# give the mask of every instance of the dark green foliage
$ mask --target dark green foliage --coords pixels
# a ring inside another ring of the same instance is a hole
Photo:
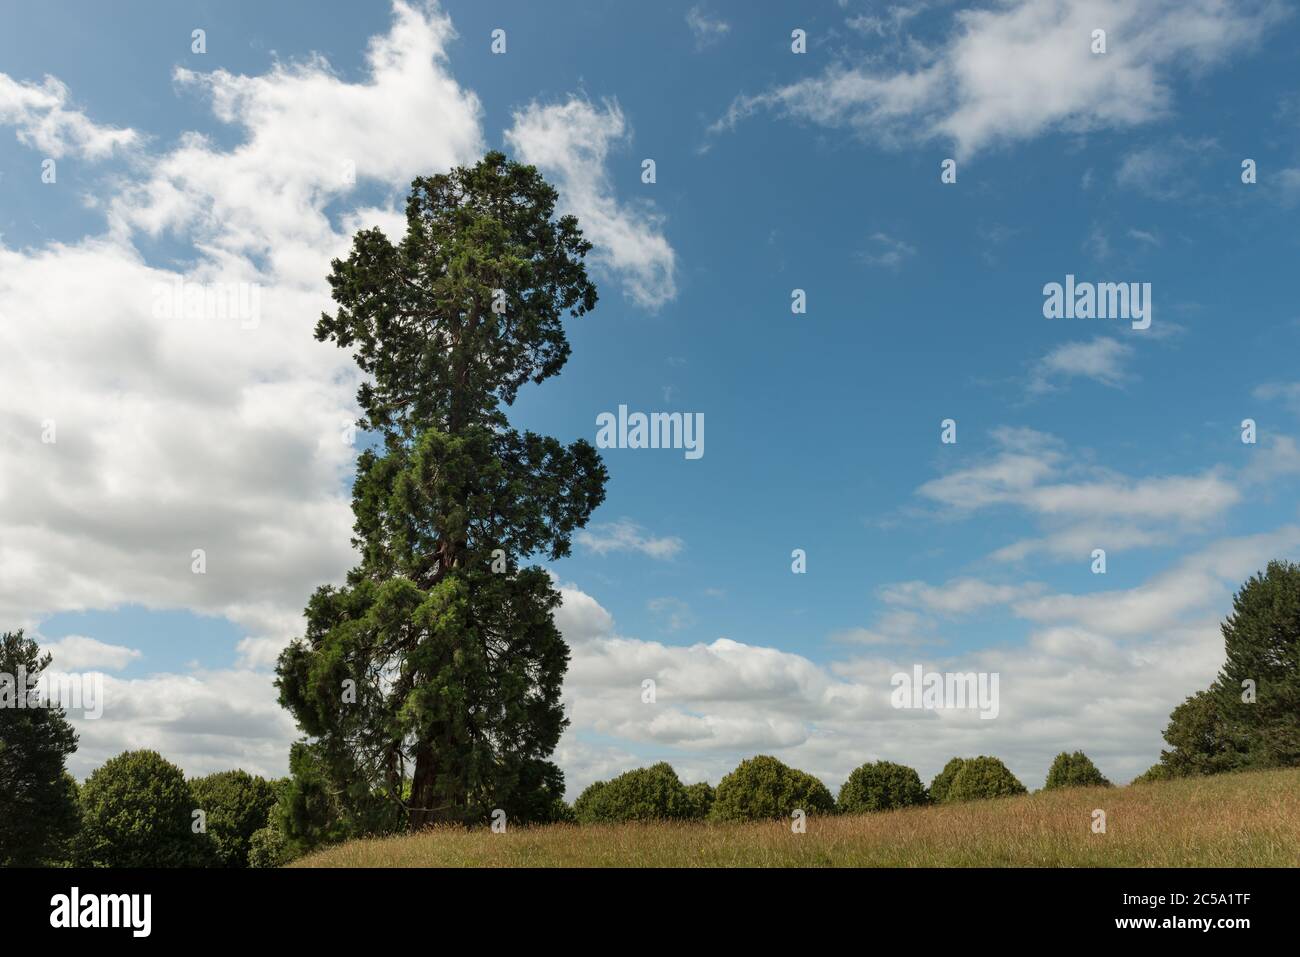
[[[552,220],[556,193],[535,170],[492,152],[473,168],[416,180],[407,205],[407,237],[395,247],[378,228],[357,233],[349,259],[334,261],[330,281],[338,312],[322,317],[315,335],[351,350],[367,378],[358,395],[363,427],[381,433],[384,448],[360,454],[353,494],[355,542],[363,557],[342,588],[321,587],[307,604],[307,633],[283,652],[278,667],[280,699],[315,743],[314,796],[295,790],[297,805],[332,803],[338,821],[372,818],[368,802],[377,795],[403,813],[410,828],[444,821],[483,822],[496,807],[535,821],[555,815],[557,773],[546,761],[566,724],[559,696],[569,652],[552,618],[560,597],[544,569],[524,564],[537,554],[555,560],[569,554],[571,537],[603,499],[607,473],[594,448],[583,439],[570,445],[510,427],[504,410],[525,381],[539,383],[560,371],[570,351],[561,319],[593,309],[597,297],[581,263],[589,248],[572,216]],[[302,830],[285,830],[292,845]],[[493,309],[503,290],[504,313]]]
[[[1008,768],[996,757],[980,756],[965,761],[952,779],[947,792],[946,801],[951,802],[977,800],[1025,794],[1027,790]]]
[[[164,867],[209,866],[217,863],[216,849],[208,834],[193,833],[193,812],[198,806],[182,770],[148,749],[121,753],[93,772],[81,788],[83,827],[76,844],[76,862],[82,866],[107,867]]]
[[[524,767],[520,784],[501,808],[506,811],[508,821],[514,824],[547,824],[572,820],[572,809],[563,801],[564,787],[563,772],[550,761],[534,761]]]
[[[723,821],[761,820],[790,817],[797,808],[808,814],[833,813],[835,809],[834,799],[822,782],[806,772],[791,768],[772,756],[762,755],[742,761],[737,768],[722,778],[717,787],[710,817]]]
[[[1216,700],[1221,738],[1240,754],[1239,768],[1268,768],[1300,765],[1300,565],[1290,562],[1270,561],[1265,572],[1251,577],[1234,597],[1233,610],[1221,627],[1225,645],[1225,663],[1211,691]],[[1243,686],[1249,679],[1256,689],[1254,702],[1246,701]]]
[[[30,695],[24,704],[36,704],[40,707],[17,707],[19,694],[34,685],[51,661],[51,654],[41,654],[36,643],[20,631],[0,635],[0,867],[41,866],[66,861],[70,841],[78,828],[80,812],[75,781],[65,772],[65,759],[77,749],[77,736],[60,707],[47,707],[49,701],[34,701]],[[23,688],[19,687],[19,671],[24,671]]]
[[[1071,753],[1062,752],[1056,756],[1046,778],[1044,790],[1073,787],[1096,786],[1110,786],[1111,782],[1105,778],[1088,757],[1081,750]]]
[[[927,804],[927,793],[916,771],[909,767],[886,761],[862,764],[852,772],[841,787],[837,802],[840,811],[850,813],[877,811]]]
[[[352,837],[387,834],[399,830],[404,822],[401,808],[382,794],[376,794],[360,776],[334,785],[328,774],[328,765],[323,755],[326,742],[311,744],[299,741],[290,747],[290,776],[272,813],[271,824],[279,830],[291,854],[298,856],[324,844],[336,843]],[[347,754],[335,757],[339,765],[346,766]]]
[[[700,797],[693,798],[669,764],[661,762],[650,767],[632,770],[605,782],[599,782],[587,788],[575,803],[575,812],[579,823],[613,823],[630,821],[679,820],[695,817],[699,806]]]
[[[1221,625],[1225,646],[1225,662],[1215,682],[1206,690],[1193,695],[1172,711],[1164,736],[1171,749],[1162,751],[1161,762],[1168,776],[1211,774],[1237,770],[1300,765],[1300,565],[1284,561],[1270,561],[1264,573],[1252,576],[1234,596],[1232,612]],[[1249,680],[1254,686],[1254,701],[1245,686]]]
[[[965,758],[953,757],[933,780],[929,789],[930,800],[935,803],[942,803],[948,800],[948,794],[952,781],[965,763]]]
[[[247,866],[252,834],[268,826],[271,812],[276,803],[276,795],[271,782],[239,770],[216,773],[189,781],[196,807],[205,811],[207,832],[212,839],[220,866],[238,868]]]
[[[1219,709],[1219,699],[1213,688],[1193,695],[1172,710],[1164,735],[1172,749],[1161,751],[1161,761],[1171,777],[1221,773],[1247,766],[1247,745],[1234,738]]]
[[[716,797],[715,789],[706,782],[699,782],[685,786],[690,809],[688,816],[692,819],[703,820],[709,816]]]

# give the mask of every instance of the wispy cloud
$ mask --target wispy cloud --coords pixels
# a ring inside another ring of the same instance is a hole
[[[637,524],[626,520],[616,522],[593,525],[575,534],[575,541],[581,546],[599,555],[620,552],[636,552],[655,559],[664,560],[670,559],[679,553],[685,545],[680,538],[669,536],[652,536]]]

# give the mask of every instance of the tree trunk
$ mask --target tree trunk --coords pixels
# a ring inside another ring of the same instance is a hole
[[[423,746],[417,751],[415,768],[413,773],[411,794],[408,809],[408,825],[410,830],[414,831],[430,825],[436,820],[436,813],[433,809],[435,771],[434,758],[431,747]]]

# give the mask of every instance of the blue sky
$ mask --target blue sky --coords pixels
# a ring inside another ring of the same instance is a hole
[[[499,148],[539,164],[589,231],[601,305],[568,328],[574,354],[561,376],[521,393],[515,423],[568,440],[595,437],[595,416],[619,408],[704,414],[706,453],[609,448],[609,496],[569,558],[554,565],[575,660],[567,690],[574,725],[557,755],[573,785],[664,757],[691,779],[715,779],[744,755],[774,752],[836,784],[863,759],[901,759],[931,776],[952,754],[998,753],[1032,786],[1058,750],[1082,747],[1120,781],[1154,761],[1169,708],[1210,681],[1222,656],[1217,627],[1236,585],[1271,557],[1295,557],[1299,310],[1291,289],[1300,183],[1300,86],[1292,66],[1299,23],[1290,4],[1057,2],[756,5],[447,3],[442,6],[203,4],[10,8],[0,40],[0,296],[0,430],[10,467],[0,486],[0,612],[54,645],[57,667],[104,670],[120,705],[82,729],[81,774],[125,746],[157,746],[193,773],[237,765],[280,774],[294,729],[275,704],[268,674],[312,588],[346,573],[351,449],[335,439],[356,387],[345,356],[311,339],[329,264],[358,225],[393,224],[409,179]],[[266,314],[258,328],[153,326],[146,312],[153,283],[171,276],[259,282]],[[1001,673],[1002,714],[992,721],[891,710],[890,674],[913,666]],[[1154,320],[1146,331],[1112,319],[1044,319],[1043,287],[1070,274],[1082,281],[1151,283]],[[354,160],[357,186],[339,188],[327,171]],[[191,548],[208,551],[208,575],[190,574]],[[639,702],[642,678],[659,681],[659,703]],[[58,421],[58,443],[39,443],[44,418]],[[1107,53],[1089,52],[1093,28],[1107,29]],[[791,574],[792,549],[807,550],[807,574]],[[807,314],[791,314],[791,290],[807,292]],[[957,420],[957,443],[939,442],[944,418]],[[1106,574],[1091,573],[1093,548],[1107,550]],[[807,31],[807,53],[791,52],[791,30]],[[1241,442],[1242,419],[1257,421],[1258,442]],[[957,159],[957,183],[939,180],[946,158]],[[193,29],[206,30],[206,53],[190,52]],[[1255,160],[1258,182],[1242,183],[1242,160]],[[40,182],[46,158],[57,161],[57,182]],[[489,49],[495,28],[506,30],[506,53]]]

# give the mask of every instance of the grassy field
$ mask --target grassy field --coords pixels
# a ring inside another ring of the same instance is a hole
[[[413,836],[351,842],[298,860],[293,867],[385,867],[436,866],[525,867],[1011,866],[1300,866],[1300,769],[1227,775],[1109,788],[1072,789],[997,800],[852,816],[809,817],[806,834],[792,834],[788,823],[736,824],[681,823],[513,828],[500,835],[487,830],[437,829]],[[1106,812],[1106,834],[1092,833],[1092,813],[1098,807]]]

